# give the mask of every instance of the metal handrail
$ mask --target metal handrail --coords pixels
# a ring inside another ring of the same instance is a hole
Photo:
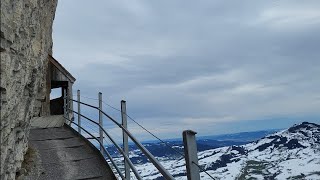
[[[122,179],[126,179],[125,178],[122,174],[120,169],[118,167],[109,153],[104,146],[102,146],[104,151],[108,157],[118,173],[121,177]],[[77,126],[83,130],[93,138],[98,141],[99,144],[102,145],[98,138],[94,136],[89,132],[87,130],[80,126],[76,123],[73,122],[73,121],[66,117],[63,117],[71,123],[75,124]]]
[[[106,112],[101,111],[102,113],[116,124],[128,135],[131,139],[139,148],[149,159],[153,164],[166,179],[174,180],[174,178],[160,163],[143,145],[126,129],[119,123],[111,117],[105,113]]]
[[[85,103],[72,99],[64,98],[64,99],[79,103],[95,109],[96,109],[111,120],[112,121],[128,135],[128,136],[148,158],[152,163],[166,179],[171,180],[175,179],[174,178],[160,163],[142,144],[125,128],[119,123],[114,119],[99,108],[95,106]],[[103,127],[102,130],[104,130]]]
[[[95,124],[99,126],[102,130],[108,137],[116,147],[119,152],[123,155],[126,160],[127,162],[128,160],[129,165],[133,172],[136,176],[137,178],[142,180],[142,179],[134,165],[130,159],[123,151],[121,148],[109,134],[110,133],[107,133],[103,127],[98,123],[93,120],[82,115],[69,108],[66,108],[69,110],[77,114],[78,114],[83,117]]]
[[[79,103],[87,106],[95,109],[99,110],[99,108],[95,106],[85,103],[83,103],[83,102],[72,99],[68,99],[68,100],[72,100],[71,101]]]

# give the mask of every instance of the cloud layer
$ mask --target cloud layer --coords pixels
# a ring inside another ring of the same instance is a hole
[[[117,106],[122,98],[128,101],[128,112],[144,125],[163,137],[180,136],[183,129],[193,129],[204,134],[221,133],[229,131],[262,129],[275,118],[288,123],[274,124],[273,128],[279,128],[308,117],[319,122],[320,93],[320,56],[319,52],[320,42],[320,1],[309,1],[303,4],[298,1],[276,1],[270,2],[254,1],[203,1],[199,2],[183,1],[118,1],[114,0],[89,2],[82,0],[59,1],[54,28],[54,56],[78,79],[75,88],[80,88],[85,96],[95,96],[98,91],[102,92],[107,102]],[[232,130],[226,128],[231,124],[237,124],[242,127]],[[246,125],[256,124],[252,127]]]

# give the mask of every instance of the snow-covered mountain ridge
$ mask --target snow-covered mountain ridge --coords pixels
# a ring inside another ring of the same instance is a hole
[[[304,122],[288,129],[267,136],[261,139],[251,143],[239,146],[235,146],[225,147],[203,151],[198,153],[199,163],[207,172],[217,179],[280,179],[278,180],[287,179],[320,179],[320,125],[312,123]],[[167,160],[163,157],[162,163],[174,176],[177,179],[186,179],[185,168],[185,163],[183,158],[176,160]],[[137,166],[137,168],[143,175],[145,179],[162,179],[160,175],[154,167],[150,163],[145,163]],[[211,179],[207,174],[201,173],[201,179]]]

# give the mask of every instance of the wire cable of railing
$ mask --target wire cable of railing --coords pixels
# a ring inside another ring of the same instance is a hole
[[[86,126],[87,127],[91,130],[98,135],[99,134],[98,129],[94,129],[94,125],[93,124],[86,121],[85,121],[84,125],[85,123]],[[108,147],[112,147],[112,143],[113,144],[109,138],[108,137],[104,137],[103,140],[103,142],[105,142],[107,146]],[[118,155],[122,156],[122,154],[120,152],[116,151],[115,151]],[[113,135],[115,134],[113,134],[109,132],[109,134]]]
[[[191,162],[196,165],[200,170],[201,171],[205,173],[211,178],[214,180],[216,179],[210,175],[207,171],[198,164],[193,161]]]
[[[147,129],[143,126],[130,116],[127,114],[125,114],[129,119],[135,123],[141,128],[147,132],[162,143],[164,144],[172,150],[176,152],[178,154],[184,157],[184,156],[185,155],[180,152],[176,150],[166,142],[164,141],[158,137],[153,133]],[[120,112],[122,111],[118,109],[109,104],[104,102],[103,100],[102,103],[108,106],[113,109],[118,111]]]
[[[104,102],[104,101],[101,102],[105,105],[106,105],[111,108],[121,113],[121,110],[120,110],[109,104]]]
[[[166,142],[161,139],[158,137],[153,133],[147,129],[130,116],[127,114],[125,114],[127,117],[141,128],[147,132],[152,136],[161,142],[166,146],[175,152],[183,157],[185,157],[185,155],[175,149]],[[198,164],[194,162],[191,162],[196,165],[200,170],[201,171],[207,174],[210,178],[215,179],[214,177],[213,177],[204,169]],[[102,102],[103,104],[121,113],[122,113],[122,111],[115,107],[103,101]],[[99,101],[99,99],[83,96],[80,95],[80,97],[87,99]]]
[[[103,137],[103,142],[105,142],[107,146],[106,149],[111,148],[115,148],[115,149],[117,148],[113,145],[111,144],[113,144],[111,140],[109,138],[105,137],[104,139]],[[115,154],[117,158],[125,158],[123,156],[119,151],[115,150],[112,154],[109,155],[114,156]]]
[[[122,136],[115,133],[109,130],[108,132],[111,136],[112,137],[116,139],[122,139]]]
[[[92,124],[92,123],[96,124],[97,126],[97,122],[91,119],[83,115],[79,115],[83,117],[84,117],[84,118],[89,120],[90,124]],[[109,134],[112,135],[111,138],[112,136],[117,138],[118,139],[122,139],[122,137],[121,137],[117,134],[116,134],[111,131],[109,131]],[[106,125],[106,126],[104,124],[104,127],[109,127],[115,128],[117,126],[112,126],[108,125],[110,126]],[[111,141],[110,137],[106,138],[108,137],[104,138],[104,139],[108,139],[111,143]],[[94,130],[95,133],[100,134],[96,131],[98,130]],[[78,112],[74,111],[72,112],[76,113]],[[89,105],[93,107],[95,106]],[[119,151],[120,155],[121,155],[121,154]],[[87,122],[86,120],[85,122]],[[96,122],[95,123],[93,122]]]
[[[90,129],[92,131],[90,133],[94,134],[93,133],[95,134],[93,135],[98,135],[99,134],[98,130],[94,128],[92,124],[91,124],[87,121],[83,121],[82,124],[86,127]]]
[[[91,133],[98,134],[99,134],[99,133],[97,129],[95,129],[93,124],[88,122],[89,121],[83,121],[82,123],[88,128],[91,130]],[[108,146],[109,147],[112,147],[111,143],[112,145],[112,143],[110,139],[106,137],[104,139],[103,137],[103,142],[106,143],[107,147],[106,146],[106,150]],[[118,153],[119,157],[122,157],[121,153],[118,152],[118,151],[114,151]],[[114,166],[113,163],[112,166]],[[94,140],[96,140],[95,138]]]
[[[79,96],[86,99],[87,99],[99,101],[99,99],[95,98],[93,98],[85,96]]]
[[[97,129],[94,129],[93,124],[90,123],[86,121],[84,121],[84,125],[91,130],[92,130],[92,132],[98,135],[99,133]],[[107,147],[111,147],[111,144],[113,144],[109,142],[112,142],[107,138],[103,138],[104,142],[106,143]]]
[[[166,142],[161,139],[158,137],[153,133],[147,129],[135,120],[130,116],[127,114],[125,114],[129,119],[135,123],[141,128],[147,132],[152,136],[158,140],[166,146],[175,152],[183,157],[185,157],[184,154],[183,154],[175,149]],[[102,102],[103,104],[121,113],[121,112],[122,111],[117,108],[103,101]],[[99,101],[99,99],[89,97],[80,95],[80,97],[88,99],[95,100]]]
[[[126,116],[130,119],[140,127],[143,129],[155,138],[164,144],[172,150],[175,151],[175,152],[183,157],[185,157],[185,155],[175,149],[166,142],[161,139],[154,134],[144,127],[139,123],[128,115]]]
[[[97,101],[100,99],[91,97],[80,95],[80,97],[87,99],[93,100],[97,100]],[[77,91],[73,91],[72,94],[73,97],[77,97]]]
[[[82,127],[78,124],[74,122],[72,122],[74,121],[68,118],[70,117],[65,117],[64,115],[64,119],[65,119],[71,123],[74,124],[80,128],[93,138],[97,140],[99,142],[100,146],[107,155],[109,158],[109,159],[114,166],[116,170],[121,177],[122,179],[126,179],[125,178],[122,174],[120,170],[116,165],[111,156],[105,148],[106,147],[101,146],[103,145],[102,142],[101,142],[93,135],[89,131]],[[64,109],[65,108],[68,106],[64,105]],[[135,173],[139,178],[140,176]],[[69,108],[68,110],[70,110]],[[65,112],[67,112],[66,110]]]
[[[122,139],[123,137],[122,138],[122,133],[121,128],[120,128],[116,125],[111,122],[107,121],[104,121],[103,127],[106,129],[108,129],[108,133],[113,137],[117,139]]]
[[[155,138],[159,140],[159,141],[163,143],[168,147],[183,157],[185,157],[185,155],[175,149],[166,142],[162,140],[158,137],[143,126],[127,114],[125,114],[126,116],[140,127],[143,129]],[[203,172],[205,173],[211,178],[215,180],[215,178],[213,177],[204,169],[198,164],[194,162],[191,162],[194,164]],[[118,109],[109,104],[104,102],[103,100],[102,103],[108,106],[113,109],[118,111],[120,112],[122,111]]]
[[[82,121],[82,123],[91,130],[92,130],[93,133],[98,134],[99,134],[99,127],[95,126],[94,123],[93,123],[90,121]],[[116,137],[118,139],[122,139],[122,137],[119,137],[121,136],[114,133],[111,131],[107,132],[114,137]],[[108,145],[112,144],[111,140],[107,137],[106,137],[102,139],[107,140],[108,140],[110,144],[108,144]],[[122,154],[120,153],[119,153],[120,155]],[[104,127],[106,127],[105,125]]]
[[[127,114],[125,114],[129,119],[135,123],[141,128],[147,132],[152,136],[158,140],[162,143],[164,144],[172,150],[175,151],[175,152],[183,157],[186,157],[182,153],[178,151],[173,148],[169,144],[158,137],[153,133],[147,129],[135,120],[130,116]],[[115,107],[103,101],[102,102],[103,104],[121,113],[122,111]],[[99,99],[89,97],[80,95],[80,97],[88,99],[93,100],[99,101]]]
[[[130,120],[137,124],[137,125],[148,133],[152,136],[158,140],[166,146],[177,153],[178,154],[182,156],[183,157],[185,157],[185,155],[175,149],[166,142],[161,139],[158,137],[153,133],[147,129],[139,123],[137,121],[127,114],[125,114]],[[122,111],[115,107],[103,101],[102,102],[103,104],[121,113]],[[83,96],[80,95],[80,97],[81,97],[93,100],[99,100],[99,99]]]

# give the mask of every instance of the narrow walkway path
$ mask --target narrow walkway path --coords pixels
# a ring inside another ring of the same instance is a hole
[[[116,179],[112,171],[99,152],[99,151],[92,146],[86,141],[80,137],[71,129],[66,125],[61,127],[39,128],[31,129],[30,134],[29,145],[39,153],[40,159],[39,166],[41,170],[39,179],[44,180],[60,180],[93,179],[98,179],[109,180]]]

